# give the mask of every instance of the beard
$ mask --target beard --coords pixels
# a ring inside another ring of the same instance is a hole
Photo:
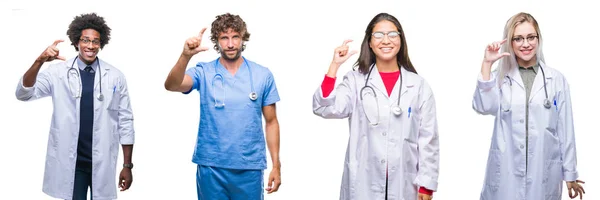
[[[236,52],[236,54],[231,57],[225,53],[225,51],[219,44],[218,47],[222,58],[228,61],[235,61],[241,57],[241,55],[242,51],[238,48],[230,49],[227,50],[235,50]]]

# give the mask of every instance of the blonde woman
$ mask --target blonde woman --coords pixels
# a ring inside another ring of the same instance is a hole
[[[562,181],[566,181],[570,198],[581,197],[585,193],[580,183],[576,166],[576,150],[569,85],[565,77],[558,71],[546,65],[542,52],[542,36],[537,22],[529,13],[518,13],[509,19],[505,27],[502,41],[495,42],[487,46],[473,100],[473,109],[480,114],[495,116],[494,129],[489,154],[484,185],[481,194],[481,200],[532,199],[557,200],[561,199]],[[492,64],[500,59],[498,70],[491,71]]]

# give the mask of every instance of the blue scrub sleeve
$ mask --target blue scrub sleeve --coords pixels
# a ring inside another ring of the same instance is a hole
[[[265,88],[263,96],[263,106],[267,106],[275,103],[279,101],[280,101],[280,96],[279,98],[278,92],[273,75],[270,70],[268,70],[266,83],[265,84]]]
[[[193,81],[193,85],[191,89],[190,90],[186,92],[181,92],[184,94],[188,95],[191,91],[196,90],[199,88],[199,82],[201,75],[200,76],[201,71],[200,64],[197,64],[196,67],[191,68],[187,70],[185,74],[190,76],[191,77]]]

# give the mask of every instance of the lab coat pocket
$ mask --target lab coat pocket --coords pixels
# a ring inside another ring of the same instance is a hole
[[[550,200],[560,200],[562,189],[562,161],[558,160],[546,160],[544,164],[544,175],[542,183],[544,191],[545,198],[543,199]]]
[[[549,109],[549,115],[547,124],[546,129],[552,133],[555,134],[556,132],[558,121],[559,116],[558,111],[556,108],[557,107],[553,107]]]
[[[501,172],[501,166],[502,154],[500,150],[495,149],[491,149],[489,150],[488,161],[486,171],[485,182],[484,193],[486,193],[493,194],[497,192],[500,186]]]
[[[118,113],[120,105],[120,94],[116,93],[113,93],[111,98],[110,101],[106,102],[108,103],[107,109],[109,116],[111,120],[118,121]]]
[[[411,173],[405,172],[404,175],[404,185],[403,189],[402,198],[404,200],[415,200],[418,198],[417,191],[417,185],[413,184],[414,180],[416,179],[416,175],[415,173]]]

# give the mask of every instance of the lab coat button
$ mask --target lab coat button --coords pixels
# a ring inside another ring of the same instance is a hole
[[[383,158],[381,161],[382,164],[386,162]]]
[[[386,132],[383,132],[382,135],[385,136],[386,136]]]
[[[520,145],[520,148],[523,149],[524,147],[524,145]]]
[[[524,119],[520,119],[519,121],[520,123],[524,123]]]

